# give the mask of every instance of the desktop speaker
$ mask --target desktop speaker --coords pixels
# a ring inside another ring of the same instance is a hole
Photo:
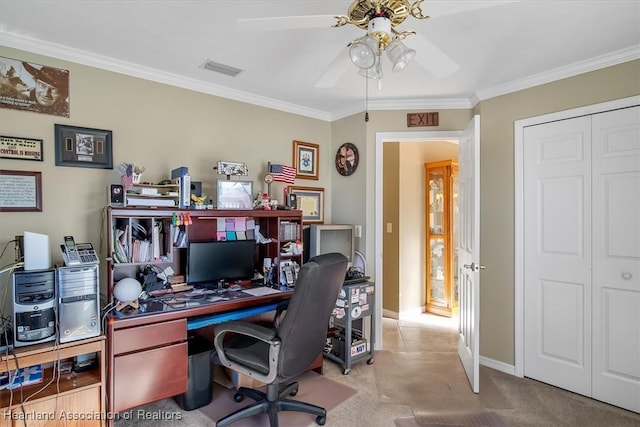
[[[110,206],[119,207],[124,206],[124,189],[123,185],[117,184],[111,184],[109,187],[108,201]]]
[[[192,181],[190,186],[191,188],[191,194],[195,195],[197,197],[201,197],[202,195],[202,182]]]

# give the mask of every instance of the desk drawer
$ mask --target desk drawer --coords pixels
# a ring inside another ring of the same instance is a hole
[[[114,395],[112,399],[113,411],[120,412],[141,405],[187,392],[188,344],[184,342],[159,348],[114,357]]]
[[[116,355],[151,348],[183,341],[187,340],[187,323],[185,318],[177,320],[119,330],[114,331],[113,340],[113,354]]]

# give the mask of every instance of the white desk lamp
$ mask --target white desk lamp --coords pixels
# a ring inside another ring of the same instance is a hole
[[[130,278],[124,278],[116,283],[113,293],[118,303],[115,308],[120,311],[128,306],[130,306],[136,310],[139,306],[138,298],[142,291],[142,286],[136,279]]]

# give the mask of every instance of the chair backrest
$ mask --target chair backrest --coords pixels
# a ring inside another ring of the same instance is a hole
[[[291,378],[304,372],[321,352],[325,344],[327,331],[331,314],[336,302],[340,289],[343,284],[347,267],[347,259],[344,255],[337,253],[330,253],[316,256],[312,258],[300,268],[299,274],[295,284],[294,292],[278,332],[282,343],[280,353],[279,377],[285,379]]]

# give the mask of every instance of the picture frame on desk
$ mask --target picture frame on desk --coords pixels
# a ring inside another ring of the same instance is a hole
[[[302,219],[304,224],[317,223],[324,223],[324,188],[318,187],[288,186],[288,194],[294,194],[296,197],[297,209],[302,210]]]
[[[246,210],[253,210],[253,198],[252,181],[217,180],[217,203],[216,208],[219,209]]]
[[[112,146],[112,131],[106,130],[55,124],[55,165],[60,166],[113,169]]]

